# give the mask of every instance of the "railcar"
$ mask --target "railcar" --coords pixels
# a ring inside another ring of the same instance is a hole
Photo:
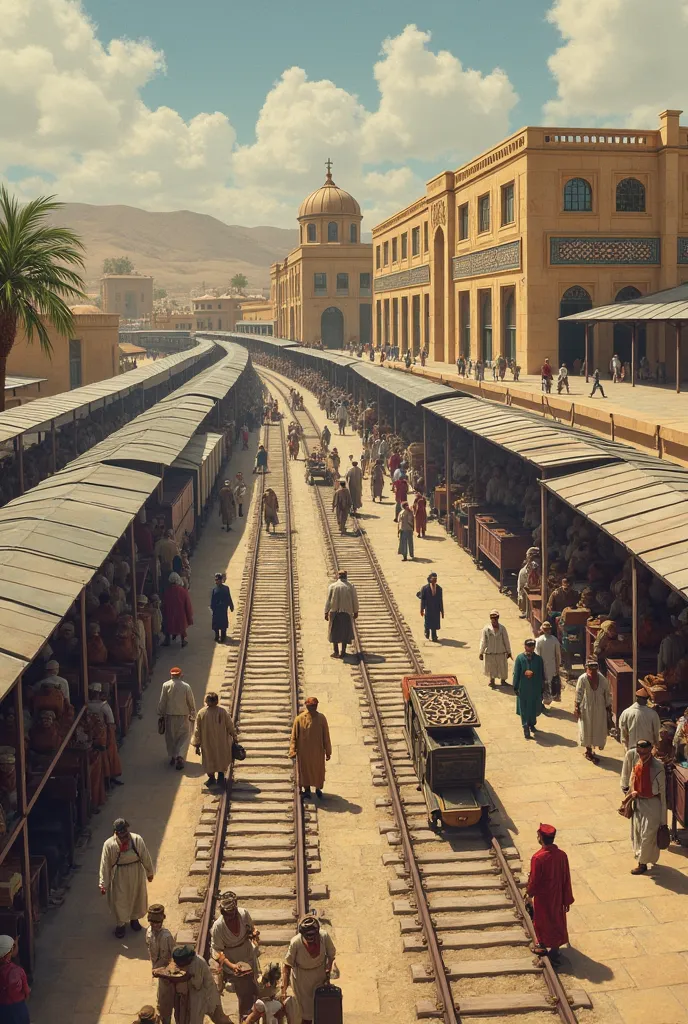
[[[478,715],[465,687],[453,676],[418,675],[404,677],[402,684],[405,706],[405,737],[426,804],[429,824],[434,829],[467,827],[488,819],[490,800],[485,784],[486,750],[476,731],[480,724]]]

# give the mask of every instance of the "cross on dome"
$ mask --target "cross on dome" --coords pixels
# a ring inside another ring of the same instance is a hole
[[[331,172],[333,164],[330,158],[328,158],[325,165],[327,169],[326,183],[333,184],[332,174]]]

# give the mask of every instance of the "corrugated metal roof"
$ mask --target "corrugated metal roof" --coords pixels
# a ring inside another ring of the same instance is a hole
[[[245,344],[249,341],[259,341],[264,344],[276,348],[290,348],[297,347],[299,343],[289,339],[280,338],[268,335],[255,335],[239,332],[196,332],[196,338],[200,337],[213,339],[218,341],[224,339],[230,341],[237,342]]]
[[[71,468],[55,475],[0,509],[0,700],[29,662],[34,658],[160,481],[159,476],[108,466]]]
[[[618,445],[601,444],[583,432],[558,424],[547,423],[535,415],[464,396],[455,395],[451,398],[428,403],[427,408],[438,416],[496,444],[542,469],[551,469],[575,463],[608,462],[621,458]]]
[[[0,413],[0,443],[10,440],[24,433],[48,429],[54,419],[59,426],[72,416],[74,412],[86,414],[89,404],[96,407],[106,399],[120,394],[125,395],[138,386],[149,387],[169,378],[172,373],[197,360],[213,348],[213,342],[206,341],[192,349],[177,353],[158,360],[145,363],[134,370],[58,395],[35,400],[22,406]]]
[[[314,361],[322,361],[345,367],[357,362],[357,359],[337,352],[326,349],[322,350],[310,347],[296,345],[289,348],[289,355],[294,354],[304,357],[309,358]]]
[[[247,349],[231,342],[222,341],[217,343],[225,350],[226,354],[221,360],[196,376],[162,401],[165,402],[174,402],[184,395],[195,395],[211,398],[218,401],[224,399],[244,371],[249,360],[249,355]]]
[[[197,469],[202,465],[205,460],[223,440],[223,435],[215,433],[209,433],[194,436],[187,445],[172,465],[172,468]]]
[[[435,399],[447,398],[456,396],[456,390],[446,385],[407,371],[397,370],[361,360],[357,360],[353,370],[364,379],[403,400],[415,405],[425,404]]]
[[[618,541],[675,590],[688,599],[688,471],[678,466],[666,467],[666,472],[650,470],[626,463],[606,467],[603,474],[595,470],[568,475],[545,483],[547,489]]]
[[[638,297],[630,301],[610,304],[559,318],[563,320],[592,322],[597,321],[609,322],[614,321],[644,321],[648,320],[665,321],[688,320],[688,282],[676,287]]]
[[[48,378],[38,378],[21,375],[15,375],[7,374],[5,381],[5,390],[13,390],[45,382]]]

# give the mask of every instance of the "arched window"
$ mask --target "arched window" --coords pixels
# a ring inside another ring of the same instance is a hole
[[[338,242],[338,226],[336,222],[329,222],[327,232],[328,242]]]
[[[564,188],[564,211],[575,212],[588,212],[592,211],[592,190],[588,181],[581,178],[573,178],[568,181]]]
[[[616,189],[616,212],[645,212],[645,188],[641,182],[634,178],[626,178],[619,182]]]
[[[629,302],[641,297],[641,293],[635,286],[627,286],[620,290],[615,297],[615,302]]]
[[[350,224],[350,243],[358,243],[358,233],[356,224]]]
[[[316,242],[317,239],[316,234],[316,226],[313,222],[307,225],[307,242]]]

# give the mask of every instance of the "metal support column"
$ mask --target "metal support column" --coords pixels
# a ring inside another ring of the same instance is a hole
[[[52,459],[53,473],[57,473],[57,457],[56,434],[56,429],[55,422],[53,419],[51,422],[51,437],[52,455]]]
[[[133,520],[129,527],[130,552],[131,560],[131,576],[132,614],[136,631],[138,635],[138,598],[136,574],[136,550],[134,528]],[[141,677],[141,660],[137,657],[136,669],[138,686],[138,698],[140,701],[143,685],[143,681]]]
[[[426,496],[428,493],[428,489],[427,466],[428,462],[427,455],[427,412],[424,406],[423,408],[423,492]]]
[[[23,889],[22,893],[25,927],[23,938],[20,942],[20,955],[29,975],[33,973],[35,961],[34,938],[34,918],[32,904],[30,852],[28,842],[28,832],[26,776],[26,751],[23,706],[22,680],[20,677],[13,689],[13,704],[15,716],[15,726],[17,738],[16,749],[17,809],[25,820],[18,839]]]
[[[544,485],[543,480],[540,481],[541,499],[541,600],[542,604],[541,613],[541,621],[545,621],[548,597],[547,584],[548,564],[549,560],[548,543],[548,493]]]
[[[446,426],[445,451],[445,487],[446,509],[446,525],[445,523],[446,532],[449,532],[450,526],[450,507],[451,485],[451,462],[450,439],[450,425],[448,420]]]
[[[585,327],[585,380],[587,384],[589,382],[590,366],[590,324],[586,322]]]
[[[681,389],[681,343],[682,325],[680,321],[675,324],[676,348],[676,393],[680,393]]]
[[[78,450],[78,431],[77,414],[75,409],[73,415],[74,441],[74,456],[77,457],[79,453]]]
[[[631,336],[631,382],[633,388],[636,384],[636,365],[637,331],[637,323],[632,323]]]
[[[638,666],[638,599],[637,576],[637,561],[635,557],[631,555],[631,567],[632,573],[631,577],[632,597],[632,658],[633,680],[633,694],[637,688]]]
[[[17,437],[17,450],[19,474],[19,491],[20,495],[23,495],[25,490],[24,469],[24,459],[23,436],[24,435],[20,434]]]

